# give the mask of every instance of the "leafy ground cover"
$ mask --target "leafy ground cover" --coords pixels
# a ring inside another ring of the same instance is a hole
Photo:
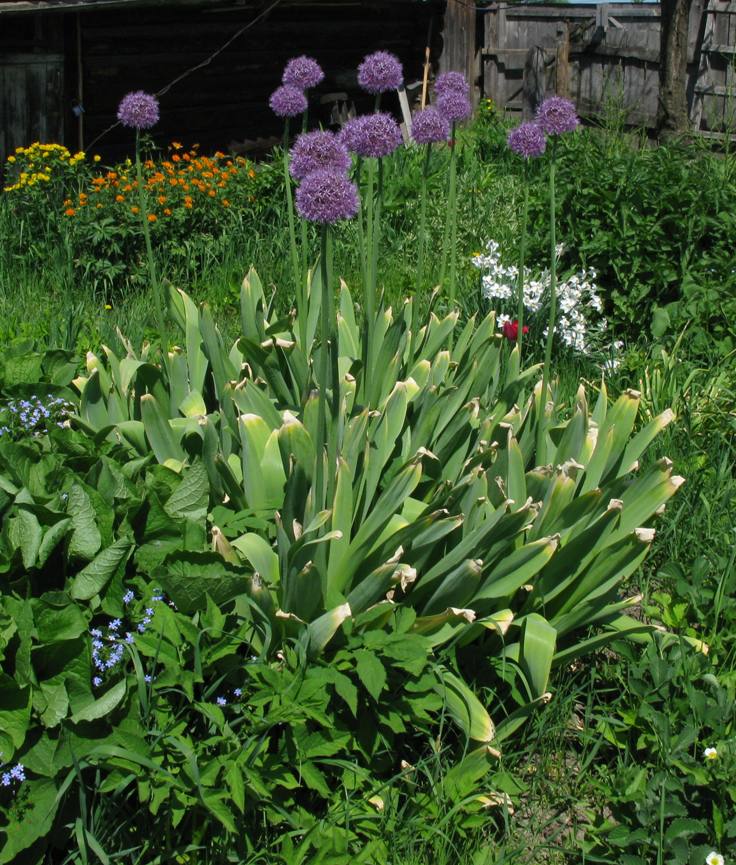
[[[0,285],[5,347],[0,364],[0,660],[0,862],[228,862],[707,863],[730,862],[736,854],[734,408],[732,228],[733,160],[692,144],[655,149],[611,131],[580,131],[560,139],[557,158],[560,305],[592,298],[568,277],[595,268],[595,298],[585,317],[601,343],[555,343],[553,406],[543,409],[539,382],[550,281],[547,156],[526,165],[506,150],[504,125],[488,110],[455,138],[458,312],[428,288],[441,278],[450,147],[401,148],[383,160],[378,298],[360,261],[366,223],[360,217],[333,230],[304,224],[308,261],[323,253],[293,316],[294,291],[281,152],[258,164],[173,147],[141,163],[154,261],[150,270],[133,164],[103,167],[93,158],[35,145],[13,157],[14,180],[0,199]],[[494,311],[512,325],[524,188],[529,188],[528,286],[540,296],[521,359],[517,333],[500,329]],[[159,274],[168,309],[163,335],[152,311],[150,273]],[[415,282],[420,234],[429,248],[427,286]],[[425,176],[427,217],[421,226],[413,206]],[[477,267],[491,240],[495,262]]]

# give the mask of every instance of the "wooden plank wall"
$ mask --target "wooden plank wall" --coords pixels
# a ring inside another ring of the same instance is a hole
[[[5,155],[9,155],[16,147],[39,140],[45,142],[62,140],[64,132],[64,71],[63,34],[60,20],[52,21],[43,20],[37,16],[27,16],[22,27],[17,29],[13,39],[7,29],[0,27],[0,174]]]
[[[500,109],[516,115],[528,114],[524,102],[525,65],[531,49],[539,49],[544,61],[544,92],[569,95],[583,115],[603,117],[629,125],[653,127],[656,121],[659,80],[660,9],[658,4],[616,4],[548,6],[519,6],[502,3],[491,5],[484,14],[483,83],[484,94],[494,99]],[[736,94],[733,63],[736,53],[736,3],[725,0],[694,0],[690,20],[688,95],[694,126],[706,134],[723,132]]]

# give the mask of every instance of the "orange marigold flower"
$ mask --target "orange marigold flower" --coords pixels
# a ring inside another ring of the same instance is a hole
[[[65,199],[63,203],[65,207],[71,206],[72,202],[70,199]]]
[[[178,156],[180,155],[174,154],[172,157],[172,161],[176,163],[177,163],[180,161],[181,157]]]
[[[153,223],[157,221],[157,216],[154,214],[148,214],[147,218],[149,223]]]
[[[190,157],[189,153],[185,153],[183,156],[184,161],[189,162],[191,161],[191,157]]]
[[[181,149],[183,145],[179,142],[175,141],[172,141],[171,146],[173,149],[177,150]]]
[[[216,197],[216,191],[213,189],[212,189],[208,192],[208,196],[212,198]]]
[[[172,211],[168,208],[164,208],[163,212],[165,216],[170,216],[172,215]]]
[[[133,188],[131,184],[128,183],[123,187],[123,191],[126,192],[131,192]]]
[[[175,178],[171,178],[169,182],[170,185],[172,186],[176,186],[178,185],[180,181],[179,181]]]
[[[134,206],[130,208],[132,213],[137,215],[140,211],[140,210],[138,206]]]
[[[159,195],[157,199],[159,204],[163,205],[166,201],[166,196],[162,195]]]
[[[252,179],[256,177],[256,171],[252,168],[251,167],[248,171],[248,176]]]
[[[65,211],[65,215],[69,217],[74,216],[76,212],[74,208],[70,207],[68,207]]]
[[[222,205],[225,207],[229,207],[230,205],[230,204],[229,200],[225,199],[222,200]]]
[[[185,201],[184,203],[184,207],[188,209],[192,209],[192,205],[193,207],[191,200],[189,201]]]
[[[115,197],[115,201],[119,203],[121,203],[125,201],[125,196],[121,194],[117,194]]]

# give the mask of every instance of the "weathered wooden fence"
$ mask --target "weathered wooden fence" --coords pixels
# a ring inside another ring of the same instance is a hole
[[[626,124],[654,127],[657,113],[659,86],[660,5],[656,4],[627,4],[514,5],[498,2],[484,12],[483,46],[481,52],[481,82],[484,95],[493,98],[500,110],[529,117],[541,95],[552,92],[572,98],[583,116],[611,114]],[[693,127],[708,135],[717,136],[734,131],[736,92],[734,65],[736,58],[736,3],[723,0],[694,0],[690,18],[688,56],[688,101]]]

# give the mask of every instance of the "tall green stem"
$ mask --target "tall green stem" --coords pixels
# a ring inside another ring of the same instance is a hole
[[[448,197],[445,227],[442,250],[442,259],[440,277],[440,282],[443,286],[447,270],[448,253],[452,258],[449,293],[450,303],[454,303],[455,295],[455,287],[454,283],[455,275],[455,249],[451,247],[452,238],[456,238],[456,162],[455,123],[453,123],[452,128],[450,156]]]
[[[137,181],[140,216],[146,247],[149,276],[155,298],[155,308],[164,361],[166,361],[168,344],[165,321],[165,306],[162,294],[162,289],[157,277],[155,262],[153,253],[148,215],[147,198],[144,187],[142,169],[140,157],[140,132],[136,130],[135,152]]]
[[[371,328],[375,310],[373,306],[373,293],[374,277],[372,272],[373,268],[373,257],[374,205],[375,160],[370,159],[368,163],[368,174],[366,196],[366,279],[364,287],[364,309],[367,321]]]
[[[294,285],[298,319],[299,337],[302,346],[306,351],[306,305],[304,297],[304,275],[300,266],[299,255],[297,248],[296,238],[294,205],[289,167],[288,149],[289,145],[289,121],[287,117],[284,125],[283,144],[283,163],[285,190],[287,207],[292,276]]]
[[[321,229],[320,248],[320,267],[322,296],[320,306],[320,353],[319,364],[317,433],[315,445],[317,460],[315,475],[315,512],[325,508],[324,449],[326,442],[328,419],[327,393],[330,373],[329,337],[330,327],[329,278],[327,250],[328,225],[323,225]],[[328,472],[330,471],[328,455]]]
[[[358,199],[358,206],[357,221],[361,262],[361,275],[363,282],[365,287],[367,276],[366,271],[367,263],[366,259],[365,236],[365,232],[363,222],[363,213],[361,189],[362,175],[362,157],[358,156],[356,162],[356,168],[355,172],[356,184],[359,192]]]
[[[517,322],[518,328],[517,341],[520,362],[521,360],[524,320],[524,286],[525,264],[529,201],[528,167],[525,161],[523,181],[524,185],[522,217],[517,286]]]
[[[422,175],[420,197],[420,215],[418,239],[419,243],[417,277],[417,289],[422,290],[424,286],[424,266],[426,243],[426,222],[427,200],[427,190],[429,169],[431,152],[431,143],[426,144]]]
[[[371,240],[371,306],[374,315],[377,307],[377,285],[378,253],[380,244],[382,206],[384,175],[384,170],[383,159],[379,158],[377,161],[378,165],[378,178],[375,207],[373,222],[373,234]]]
[[[552,135],[552,145],[549,180],[550,196],[550,300],[548,326],[548,330],[546,342],[537,433],[537,464],[542,465],[546,463],[546,434],[547,420],[546,413],[547,393],[551,376],[551,359],[557,311],[556,268],[556,212],[555,189],[556,149],[556,138]]]

